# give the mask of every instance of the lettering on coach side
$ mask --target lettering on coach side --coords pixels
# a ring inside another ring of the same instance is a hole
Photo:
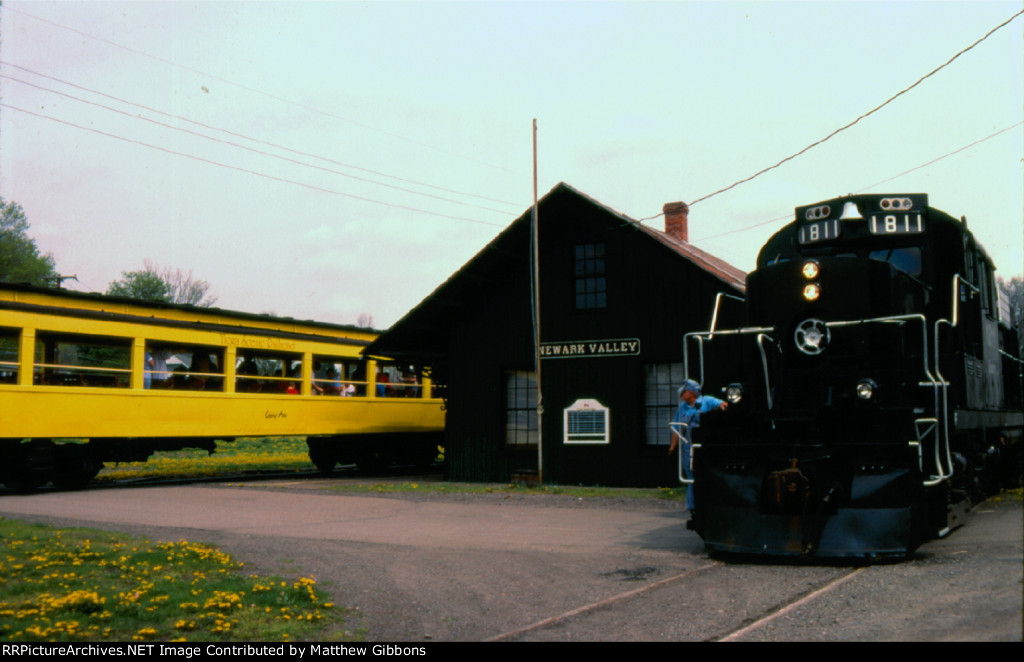
[[[582,341],[550,342],[541,343],[539,350],[541,358],[579,358],[625,356],[634,356],[640,354],[640,340],[636,338],[626,339],[586,340]]]

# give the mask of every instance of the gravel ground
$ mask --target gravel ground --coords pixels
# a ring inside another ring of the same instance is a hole
[[[927,543],[908,561],[860,568],[820,565],[725,563],[708,557],[698,536],[685,530],[685,510],[681,501],[540,494],[409,492],[334,492],[321,489],[335,481],[306,480],[164,488],[112,489],[0,499],[0,513],[8,517],[131,532],[160,540],[186,539],[215,544],[261,574],[314,577],[339,603],[356,609],[346,629],[363,631],[367,641],[709,641],[734,635],[745,641],[1021,641],[1022,605],[1022,508],[1020,496],[980,505],[965,526],[944,539]],[[824,592],[805,603],[797,603],[817,591]]]

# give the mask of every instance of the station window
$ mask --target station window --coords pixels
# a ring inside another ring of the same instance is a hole
[[[505,438],[506,446],[515,447],[524,447],[538,444],[537,397],[537,390],[536,373],[524,371],[507,371],[506,376],[506,415]]]
[[[118,388],[128,388],[130,384],[131,341],[127,339],[70,334],[39,333],[36,340],[34,379],[38,384],[60,386],[80,386]]]
[[[575,305],[576,310],[605,308],[607,304],[607,290],[605,248],[604,243],[591,243],[589,244],[579,244],[574,247],[574,269],[575,285],[574,289]]]
[[[169,389],[199,391],[224,391],[223,371],[223,349],[219,347],[154,343],[147,343],[145,360],[144,387],[148,389]]]
[[[261,350],[246,350],[239,352],[236,368],[236,392],[245,393],[267,393],[294,395],[301,393],[302,358],[300,354],[296,354]]]
[[[0,329],[0,383],[16,383],[18,374],[19,348],[19,331],[11,329]]]
[[[668,426],[674,417],[679,405],[677,391],[684,379],[682,363],[661,363],[645,365],[645,444],[668,446],[671,442],[672,434]]]

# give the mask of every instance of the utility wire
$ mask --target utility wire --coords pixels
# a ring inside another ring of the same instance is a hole
[[[0,102],[0,107],[8,108],[23,113],[108,137],[209,164],[285,183],[293,184],[321,192],[350,198],[384,206],[445,218],[504,228],[504,224],[489,222],[471,218],[454,216],[398,204],[391,203],[333,190],[248,169],[230,165],[193,155],[176,151],[92,128],[86,127],[63,120],[40,114]]]
[[[300,103],[214,75],[129,47],[40,17],[5,5],[3,8],[36,20],[127,51],[139,55],[153,59],[168,65],[181,69],[293,106],[351,124],[355,126],[458,158],[512,174],[519,174],[507,168],[482,161],[411,138],[390,132],[304,104]]]
[[[862,193],[885,183],[892,181],[915,171],[926,167],[978,145],[1020,126],[1024,125],[1024,121],[1012,125],[983,138],[970,143],[955,150],[893,176],[860,189],[855,193]],[[697,238],[693,241],[703,241],[733,234],[792,219],[792,213],[783,216],[733,230]]]
[[[1,73],[0,78],[11,80],[25,85],[132,118],[208,140],[291,163],[327,172],[363,182],[372,184],[407,193],[426,197],[459,205],[477,208],[502,214],[508,214],[507,210],[496,209],[413,190],[372,180],[331,169],[306,163],[290,158],[274,154],[236,143],[216,138],[193,131],[120,110],[65,93],[47,88]],[[153,110],[155,112],[203,126],[189,120]],[[132,105],[136,104],[96,92],[98,94]],[[240,135],[228,131],[229,135]],[[269,143],[262,144],[278,147]],[[287,148],[280,148],[289,151],[294,151]]]
[[[1023,14],[1024,10],[1022,10],[994,28],[970,45],[957,53],[944,63],[869,111],[861,115],[851,122],[835,130],[826,136],[776,163],[730,185],[688,203],[690,207],[698,203],[750,181],[802,155],[817,146],[829,140],[836,135],[850,128],[869,116],[872,115],[911,90],[952,63],[961,56],[974,48],[997,31],[1004,27]],[[645,221],[660,217],[664,212],[640,220]]]
[[[332,164],[375,175],[444,192],[475,198],[519,208],[520,204],[488,197],[477,194],[445,188],[345,163],[326,157],[294,149],[235,132],[224,128],[211,126],[188,118],[163,111],[111,95],[23,67],[19,65],[0,60],[0,65],[15,68],[36,76],[122,103],[211,130],[216,131],[295,154],[318,159]],[[39,87],[41,89],[73,98],[64,93]],[[33,85],[24,81],[19,81],[29,85]]]

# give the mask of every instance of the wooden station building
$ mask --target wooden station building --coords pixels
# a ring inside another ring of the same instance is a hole
[[[539,293],[542,411],[540,427],[544,483],[650,487],[678,485],[676,460],[667,456],[670,434],[667,426],[678,403],[677,389],[683,378],[682,343],[685,332],[708,329],[717,293],[743,295],[745,273],[687,243],[687,208],[684,203],[665,204],[665,232],[646,227],[562,183],[538,201]],[[434,382],[443,386],[447,412],[445,440],[448,479],[462,481],[506,482],[538,471],[537,379],[535,371],[531,223],[532,207],[370,346],[366,352],[431,367]]]

